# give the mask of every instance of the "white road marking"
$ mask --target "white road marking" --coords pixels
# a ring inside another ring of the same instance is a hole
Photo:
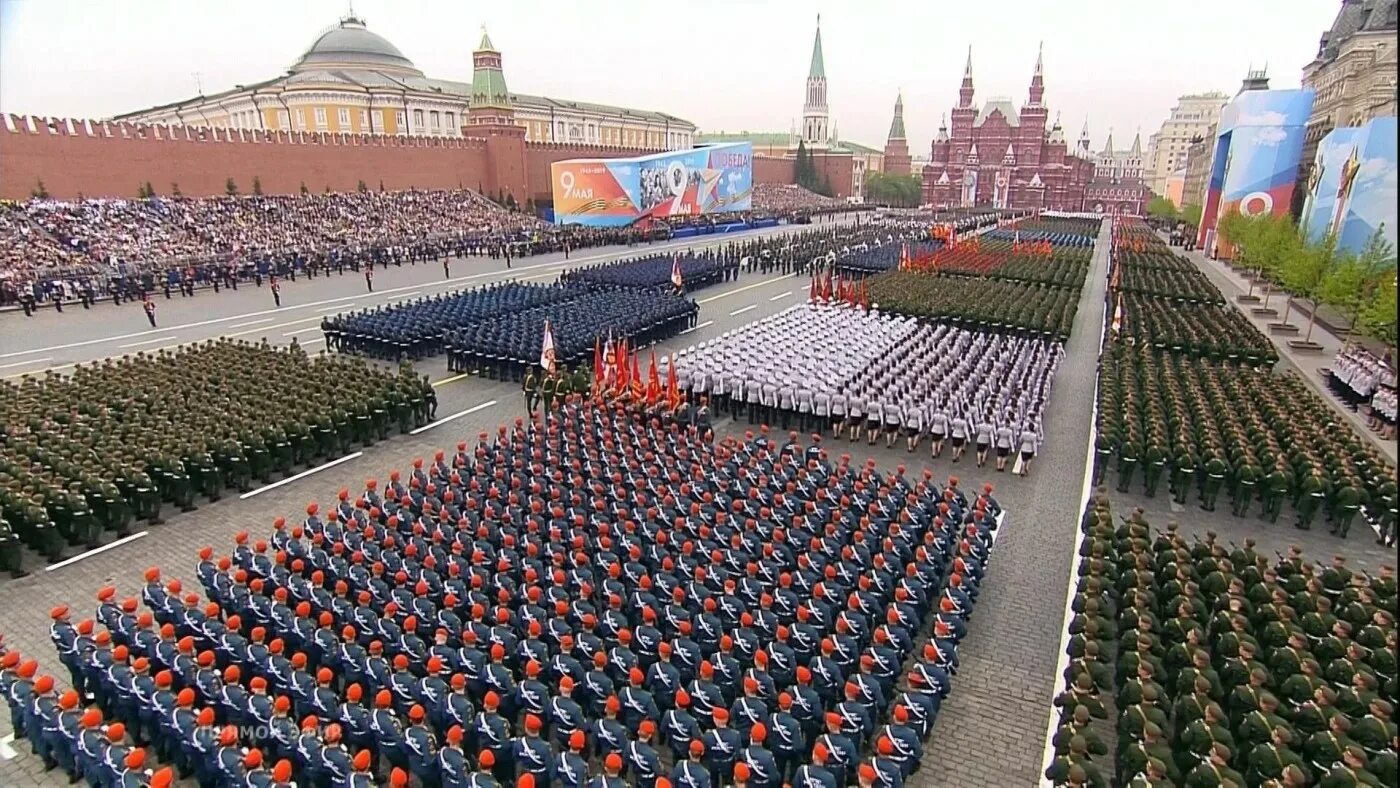
[[[497,404],[497,400],[490,400],[454,414],[442,418],[411,431],[409,435],[416,435],[444,424],[459,418],[479,411]]]
[[[32,359],[25,361],[13,362],[2,365],[0,365],[0,368],[7,368],[31,364],[43,363],[54,360],[52,357],[43,357],[45,358]]]
[[[352,301],[347,303],[329,306],[320,308],[314,311],[319,313],[330,312],[339,310],[355,306],[356,302]]]
[[[695,326],[679,332],[682,335],[694,332],[700,329],[713,325],[714,321],[710,320],[698,324]]]
[[[249,326],[270,322],[274,319],[269,317],[248,321],[242,322],[230,325],[229,327],[233,329],[242,328]]]
[[[240,500],[244,500],[309,476],[318,472],[362,456],[363,451],[357,451],[350,454],[315,467],[240,495]]]
[[[402,299],[406,299],[420,294],[422,290],[414,290],[409,292],[393,295],[389,298],[392,300],[394,298]]]
[[[287,337],[294,336],[300,334],[316,331],[322,331],[318,325],[313,327],[303,328],[283,333],[282,336]]]
[[[447,385],[457,381],[471,376],[471,373],[463,373],[431,383],[431,386],[435,388]]]
[[[173,340],[177,338],[174,334],[170,336],[160,337],[137,342],[128,343],[119,345],[119,349],[123,349]]]
[[[46,571],[54,571],[84,559],[104,552],[146,536],[148,532],[143,530],[105,545],[90,550],[46,567]]]
[[[15,740],[15,734],[11,733],[0,739],[0,760],[11,760],[17,757],[17,753],[11,745]]]
[[[696,303],[703,304],[710,303],[727,297],[733,295],[751,290],[779,280],[784,277],[773,277],[762,281],[702,299],[698,299]]]
[[[757,308],[757,304],[752,304],[730,312],[729,315],[734,316],[753,310]]]
[[[773,296],[768,299],[770,302],[777,301],[792,295],[792,291],[784,291],[786,292]]]
[[[304,347],[309,345],[313,345],[326,342],[324,338],[316,338],[302,342],[298,341],[298,345],[299,344]]]

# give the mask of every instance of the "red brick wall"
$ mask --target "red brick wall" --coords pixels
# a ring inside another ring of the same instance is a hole
[[[755,155],[752,160],[753,164],[753,183],[758,184],[795,184],[794,159],[770,157]]]
[[[440,188],[483,188],[492,193],[501,189],[522,202],[527,198],[550,200],[550,162],[572,158],[609,158],[640,155],[641,151],[607,147],[530,144],[515,136],[474,139],[406,138],[322,134],[280,133],[57,120],[12,117],[0,122],[0,199],[27,199],[40,179],[53,197],[135,197],[139,187],[149,181],[158,194],[170,194],[174,183],[187,196],[224,194],[227,179],[232,177],[241,193],[250,193],[256,176],[265,194],[296,193],[303,182],[310,191],[352,191],[361,179],[372,189]]]
[[[832,188],[831,196],[840,199],[844,199],[852,195],[853,187],[853,157],[849,154],[816,154],[814,158],[814,164],[819,175],[824,175],[830,182]]]

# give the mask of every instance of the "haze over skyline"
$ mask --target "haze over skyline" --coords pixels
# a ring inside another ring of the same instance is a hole
[[[1294,88],[1336,13],[1336,3],[1317,0],[1181,0],[1167,12],[1142,0],[1075,0],[1063,3],[1003,0],[993,10],[983,5],[868,0],[859,4],[832,2],[702,0],[680,7],[628,0],[603,3],[526,0],[488,6],[420,0],[355,0],[354,12],[431,77],[471,81],[471,54],[484,24],[502,54],[511,91],[667,112],[696,123],[702,131],[786,132],[799,116],[817,16],[820,12],[831,117],[842,138],[880,148],[886,139],[896,93],[902,89],[910,152],[924,156],[942,117],[954,104],[970,44],[977,106],[998,95],[1023,105],[1039,45],[1044,44],[1046,103],[1073,141],[1087,117],[1094,151],[1100,149],[1112,127],[1116,148],[1126,148],[1137,130],[1146,144],[1181,94],[1218,90],[1233,96],[1248,67],[1268,65],[1272,88]],[[97,119],[229,89],[282,75],[317,35],[349,11],[345,0],[250,0],[227,4],[176,2],[172,0],[0,0],[0,112]]]

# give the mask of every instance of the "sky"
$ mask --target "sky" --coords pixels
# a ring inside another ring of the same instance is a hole
[[[942,117],[954,104],[970,45],[977,104],[1000,95],[1024,104],[1038,46],[1044,46],[1045,102],[1072,141],[1087,120],[1096,151],[1112,129],[1116,147],[1125,148],[1140,129],[1144,148],[1181,94],[1218,90],[1234,95],[1248,67],[1267,64],[1273,88],[1295,88],[1337,10],[1337,0],[1178,0],[1169,4],[1139,0],[1009,0],[962,2],[919,0],[695,0],[689,3],[630,0],[515,0],[491,3],[439,0],[352,0],[355,12],[431,77],[470,81],[471,54],[484,24],[503,55],[507,82],[513,91],[662,111],[694,121],[702,131],[787,131],[800,118],[817,14],[821,23],[831,117],[842,138],[882,148],[897,93],[902,90],[910,151],[925,155]],[[348,12],[346,0],[0,0],[0,112],[96,119],[259,81],[283,74],[319,33]]]

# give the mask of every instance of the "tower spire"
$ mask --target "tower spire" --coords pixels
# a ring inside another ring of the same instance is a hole
[[[972,105],[972,101],[974,93],[972,71],[972,48],[969,44],[965,68],[959,91],[959,108],[970,108]]]
[[[888,140],[904,140],[906,136],[903,113],[902,91],[897,94],[897,98],[894,107],[894,114],[888,136]]]
[[[808,148],[818,148],[827,146],[832,138],[833,129],[829,126],[829,113],[827,101],[827,81],[825,71],[820,25],[820,15],[818,14],[808,75],[806,81],[805,99],[803,109],[802,140]]]
[[[1028,106],[1033,107],[1039,107],[1042,101],[1044,92],[1043,79],[1043,40],[1039,48],[1029,89]]]
[[[820,25],[820,13],[817,16],[817,24],[810,64],[808,79],[825,79],[824,61]]]

